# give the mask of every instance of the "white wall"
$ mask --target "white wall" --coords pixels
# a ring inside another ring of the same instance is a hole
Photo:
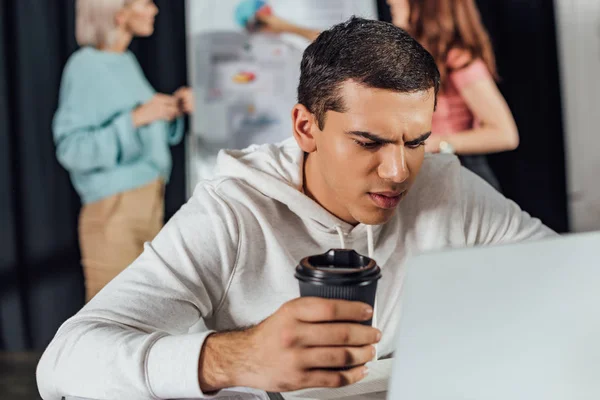
[[[583,231],[600,230],[600,0],[555,0],[562,84],[563,111],[565,126],[569,209],[571,221],[571,229],[575,231]]]

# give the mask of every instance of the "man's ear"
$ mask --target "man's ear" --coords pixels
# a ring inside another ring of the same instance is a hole
[[[309,153],[315,152],[317,149],[316,137],[321,133],[315,116],[302,104],[296,104],[292,111],[292,119],[294,136],[299,146],[304,152]]]

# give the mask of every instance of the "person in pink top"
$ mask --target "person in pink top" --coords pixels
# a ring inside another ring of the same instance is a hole
[[[499,190],[500,186],[484,155],[517,149],[519,142],[518,131],[510,109],[496,85],[497,74],[494,54],[489,37],[483,25],[474,0],[387,0],[391,11],[393,24],[406,30],[415,38],[434,56],[441,74],[442,86],[433,118],[432,133],[426,144],[426,150],[433,153],[452,153],[458,155],[463,165],[477,174]],[[268,31],[279,33],[292,33],[300,35],[312,41],[321,32],[297,26],[272,14],[259,17]]]

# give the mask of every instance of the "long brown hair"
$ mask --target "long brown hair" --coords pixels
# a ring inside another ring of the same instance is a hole
[[[489,36],[482,23],[479,11],[474,0],[409,0],[411,14],[409,22],[409,32],[433,55],[440,71],[442,85],[445,86],[450,67],[448,63],[448,53],[453,49],[465,50],[472,60],[479,58],[485,63],[494,78],[498,78],[494,53]]]

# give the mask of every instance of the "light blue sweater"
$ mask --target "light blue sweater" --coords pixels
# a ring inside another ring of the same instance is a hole
[[[60,91],[59,106],[53,121],[54,140],[57,147],[57,157],[62,166],[69,171],[72,181],[84,204],[94,202],[106,197],[142,186],[160,178],[167,182],[171,171],[171,156],[169,146],[179,143],[183,136],[183,122],[181,118],[173,122],[158,121],[146,126],[134,128],[131,111],[152,98],[155,91],[146,79],[132,52],[112,53],[85,47],[73,53],[64,70]]]

